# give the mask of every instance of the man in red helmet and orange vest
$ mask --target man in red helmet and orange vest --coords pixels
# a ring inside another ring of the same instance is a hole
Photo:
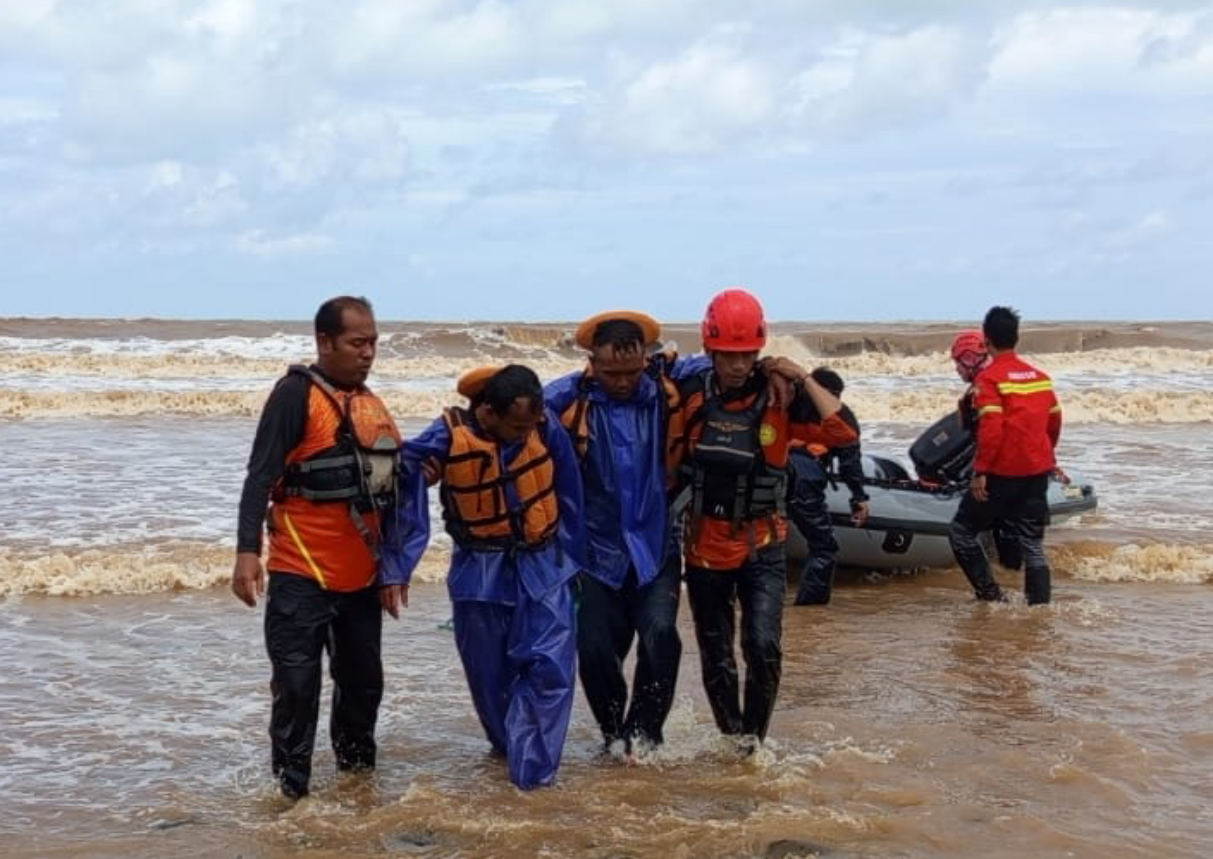
[[[680,432],[671,441],[673,458],[679,463],[680,494],[687,498],[683,536],[687,586],[701,659],[705,690],[718,726],[725,735],[749,737],[742,751],[755,749],[767,732],[781,676],[781,624],[786,585],[786,485],[789,447],[797,440],[840,447],[857,442],[856,432],[839,417],[840,401],[786,357],[758,362],[768,334],[761,303],[744,289],[727,289],[710,300],[701,327],[702,342],[712,367],[679,382]],[[740,697],[733,647],[737,603],[741,608],[741,645],[746,667],[744,695]],[[768,375],[776,373],[794,381],[790,402],[772,402]]]
[[[1051,574],[1043,548],[1044,532],[1049,520],[1047,486],[1056,466],[1054,451],[1061,431],[1061,410],[1048,375],[1020,359],[1014,351],[1018,341],[1019,316],[1008,307],[995,306],[986,314],[982,329],[991,362],[975,376],[973,402],[977,412],[977,448],[969,492],[962,498],[948,535],[955,557],[980,600],[1001,600],[1004,594],[990,572],[988,560],[977,536],[1000,520],[1006,532],[1019,542],[1025,570],[1025,595],[1029,605],[1049,603],[1051,596]]]
[[[339,771],[373,769],[376,755],[375,728],[383,686],[381,658],[381,604],[376,581],[380,518],[391,511],[397,498],[396,466],[400,437],[386,406],[364,386],[375,356],[378,333],[370,304],[363,298],[344,296],[325,301],[314,318],[318,360],[310,366],[293,365],[272,391],[260,418],[240,502],[236,560],[231,589],[249,607],[268,591],[260,558],[262,530],[269,501],[268,599],[264,619],[266,646],[272,666],[272,709],[270,725],[273,771],[285,796],[297,799],[308,792],[321,686],[322,650],[328,650],[334,685],[330,736]]]
[[[427,468],[436,469],[445,527],[454,544],[447,580],[456,642],[476,712],[494,752],[505,757],[510,780],[523,790],[553,784],[559,764],[574,700],[576,647],[572,578],[585,566],[581,475],[571,441],[555,415],[545,407],[542,387],[534,372],[521,364],[472,370],[459,379],[458,392],[469,399],[469,407],[448,409],[417,437],[406,442],[402,455],[402,501],[387,530],[381,573],[385,603],[393,615],[429,542],[430,522],[427,495]]]

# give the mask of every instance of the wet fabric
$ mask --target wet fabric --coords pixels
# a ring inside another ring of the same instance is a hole
[[[598,384],[591,382],[586,389],[588,432],[586,455],[580,460],[585,503],[586,565],[592,575],[610,587],[618,588],[633,568],[644,585],[653,580],[661,566],[666,546],[667,518],[666,481],[664,455],[664,404],[657,383],[645,374],[633,397],[625,401],[612,400]],[[560,413],[576,399],[580,372],[554,381],[545,388],[547,402],[553,412]]]
[[[613,401],[593,379],[587,380],[584,393],[588,397],[586,455],[581,461],[585,510],[586,569],[599,581],[617,590],[633,569],[643,585],[652,581],[661,569],[668,547],[667,479],[665,457],[667,409],[664,392],[647,372],[630,400]],[[567,410],[581,393],[582,371],[556,379],[545,387],[547,405],[557,415]],[[663,371],[676,381],[706,370],[709,361],[703,355],[676,359],[664,365]]]
[[[310,381],[296,374],[288,374],[278,381],[268,397],[261,413],[249,458],[239,505],[237,540],[237,551],[261,553],[264,528],[271,491],[285,471],[288,453],[297,446],[304,436],[309,412]]]
[[[452,598],[514,604],[516,578],[533,598],[539,598],[557,585],[565,583],[585,566],[583,500],[579,466],[566,433],[549,409],[542,425],[545,446],[551,452],[559,514],[557,539],[544,550],[520,552],[472,551],[455,543],[447,581]],[[407,584],[429,543],[430,523],[427,487],[421,464],[431,456],[444,463],[451,446],[451,435],[443,417],[432,422],[420,435],[405,442],[401,455],[402,484],[400,505],[385,526],[380,572],[381,584]],[[520,442],[502,446],[500,456],[509,461],[522,448]]]
[[[980,600],[995,600],[1003,598],[1001,590],[991,573],[988,559],[979,539],[980,534],[998,524],[1003,540],[1018,543],[1025,571],[1025,595],[1029,604],[1048,603],[1051,597],[1051,573],[1043,549],[1043,539],[1049,520],[1047,492],[1050,475],[1046,473],[1027,477],[987,476],[988,501],[982,503],[967,492],[962,499],[951,525],[949,539],[955,557]]]
[[[455,639],[477,715],[494,750],[505,756],[511,782],[525,790],[552,784],[558,769],[570,719],[575,691],[576,634],[571,585],[563,583],[536,599],[524,588],[518,587],[512,605],[474,601],[456,601],[452,607]]]
[[[832,593],[837,553],[839,548],[830,519],[826,496],[828,478],[819,461],[801,448],[790,451],[789,458],[790,483],[787,508],[788,516],[804,537],[808,550],[795,600],[795,605],[823,605],[829,603]]]
[[[643,586],[635,574],[629,575],[618,590],[583,572],[579,577],[578,638],[579,671],[585,695],[607,745],[621,739],[630,745],[635,738],[654,745],[663,742],[663,728],[674,698],[682,647],[676,624],[681,592],[681,560],[677,552],[671,552],[656,578]],[[638,646],[630,707],[623,666],[634,640]]]
[[[544,432],[529,432],[517,447],[519,452],[507,460],[500,455],[499,443],[490,437],[486,437],[474,427],[471,414],[466,409],[450,408],[443,413],[452,441],[441,477],[441,497],[446,530],[458,544],[486,549],[532,549],[547,543],[557,530],[558,512],[551,455],[543,442]]]
[[[1021,360],[1014,352],[1004,352],[993,357],[990,363],[975,379],[973,399],[978,415],[976,456],[973,469],[975,473],[1009,476],[1029,476],[1054,469],[1056,464],[1054,453],[1061,429],[1061,408],[1055,395],[1051,379],[1043,372]]]
[[[270,727],[273,771],[286,795],[298,798],[308,792],[322,681],[322,652],[327,651],[333,683],[330,735],[338,770],[373,768],[376,756],[375,725],[384,687],[380,648],[382,617],[377,587],[351,592],[326,591],[310,578],[283,572],[270,572],[264,624],[266,645],[272,668],[272,703]]]
[[[486,550],[455,543],[447,578],[457,644],[476,711],[492,746],[506,756],[511,780],[525,790],[553,782],[567,730],[575,688],[576,634],[570,581],[583,566],[584,531],[579,466],[569,438],[549,409],[538,428],[551,459],[559,515],[556,539],[537,549]],[[429,541],[430,528],[426,482],[420,465],[432,456],[445,464],[451,448],[451,433],[446,421],[440,417],[402,449],[403,500],[386,533],[381,571],[382,584],[407,584]],[[499,445],[499,463],[513,461],[526,442]],[[505,485],[506,503],[515,511],[521,504],[511,485]]]
[[[297,371],[289,373],[277,382],[262,411],[249,459],[239,506],[237,548],[241,552],[261,553],[263,528],[271,495],[276,499],[270,514],[270,568],[313,577],[332,590],[354,591],[365,587],[374,577],[375,561],[365,535],[379,533],[379,513],[353,514],[347,503],[313,503],[297,497],[282,498],[282,483],[290,464],[333,445],[336,426],[333,406],[306,374]],[[381,405],[365,388],[339,389],[313,365],[308,369],[340,393]],[[379,408],[384,422],[392,424],[385,409]]]
[[[684,549],[687,566],[726,570],[738,568],[758,550],[783,543],[786,538],[787,524],[784,515],[776,514],[747,520],[739,525],[734,520],[692,515],[687,527]],[[781,469],[786,466],[788,449],[793,442],[820,443],[827,448],[846,446],[858,442],[858,434],[838,412],[824,417],[820,416],[808,395],[799,388],[786,409],[769,407],[765,411],[759,432],[765,464]],[[717,396],[711,372],[695,374],[680,382],[685,437],[676,444],[687,460],[693,455],[702,427],[700,413],[708,394]],[[756,372],[741,390],[724,396],[731,410],[744,411],[765,391],[766,379]]]
[[[766,737],[780,682],[782,657],[781,644],[783,601],[786,585],[786,560],[783,544],[760,549],[755,560],[733,570],[714,570],[689,566],[685,577],[698,642],[705,690],[717,725],[724,734]],[[738,605],[741,613],[741,648],[746,668],[743,698],[740,694],[734,644]]]

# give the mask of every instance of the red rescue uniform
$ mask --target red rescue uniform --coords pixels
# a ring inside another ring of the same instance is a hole
[[[975,379],[973,401],[978,416],[975,473],[1017,477],[1037,475],[1051,471],[1056,465],[1054,452],[1061,430],[1061,408],[1048,375],[1020,359],[1013,350],[997,354]]]

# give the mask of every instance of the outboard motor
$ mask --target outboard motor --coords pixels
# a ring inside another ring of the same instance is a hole
[[[965,427],[959,410],[953,410],[926,430],[911,446],[909,454],[920,479],[936,483],[946,484],[964,481],[969,478],[976,449],[976,442],[972,431]]]

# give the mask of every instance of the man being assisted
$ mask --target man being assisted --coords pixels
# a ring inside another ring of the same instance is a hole
[[[711,299],[701,327],[703,345],[712,367],[679,383],[682,435],[672,443],[681,462],[680,481],[689,498],[684,529],[687,587],[700,651],[705,690],[718,726],[725,735],[745,735],[753,739],[742,748],[753,749],[767,734],[781,675],[781,625],[786,583],[786,474],[791,443],[822,438],[828,448],[856,443],[858,435],[838,416],[840,402],[794,362],[781,358],[760,366],[759,353],[766,343],[766,326],[760,302],[745,290],[728,289]],[[736,603],[741,606],[741,645],[746,667],[744,699],[740,701],[734,647]],[[789,403],[775,403],[769,394],[768,372],[793,379],[795,391]]]
[[[553,783],[569,725],[575,689],[575,622],[571,580],[583,564],[582,491],[578,463],[566,431],[545,407],[540,381],[529,367],[511,365],[472,370],[459,380],[458,391],[470,401],[469,408],[450,408],[419,435],[406,443],[402,455],[404,499],[385,542],[381,579],[391,611],[425,550],[430,536],[426,463],[437,467],[445,526],[455,545],[446,584],[453,604],[454,635],[475,708],[493,750],[506,758],[510,780],[524,790]]]
[[[621,740],[621,752],[643,751],[663,742],[663,726],[672,705],[682,646],[676,626],[681,587],[681,560],[669,527],[666,460],[667,425],[677,393],[669,374],[676,367],[707,366],[701,358],[666,364],[666,356],[646,357],[660,335],[660,324],[644,314],[616,310],[587,319],[576,331],[576,343],[589,352],[589,368],[553,381],[546,387],[547,404],[565,426],[579,455],[585,496],[586,570],[579,576],[578,643],[579,671],[586,696],[608,749]],[[630,707],[622,666],[635,638],[639,641]]]
[[[989,562],[977,536],[1000,520],[1004,534],[1018,540],[1025,569],[1025,595],[1029,605],[1049,603],[1051,596],[1051,574],[1043,549],[1043,538],[1049,519],[1047,496],[1049,480],[1056,467],[1054,452],[1061,430],[1061,408],[1054,393],[1052,381],[1045,373],[1021,360],[1014,351],[1018,341],[1019,316],[1011,308],[996,306],[989,310],[981,327],[991,360],[974,378],[973,404],[977,411],[977,449],[970,490],[962,499],[951,525],[949,539],[954,555],[980,600],[995,601],[1005,597],[990,571]]]
[[[273,771],[285,796],[299,798],[308,792],[321,686],[321,651],[328,650],[334,684],[330,733],[338,770],[373,769],[376,756],[374,733],[383,688],[380,602],[376,576],[380,518],[391,512],[397,498],[396,467],[400,436],[384,404],[364,386],[375,356],[378,329],[366,299],[344,296],[323,303],[315,316],[316,363],[291,367],[269,396],[258,425],[240,502],[236,560],[231,589],[249,607],[266,591],[266,576],[260,561],[262,527],[271,498],[268,599],[264,621],[266,645],[272,667],[272,706],[270,726]]]

